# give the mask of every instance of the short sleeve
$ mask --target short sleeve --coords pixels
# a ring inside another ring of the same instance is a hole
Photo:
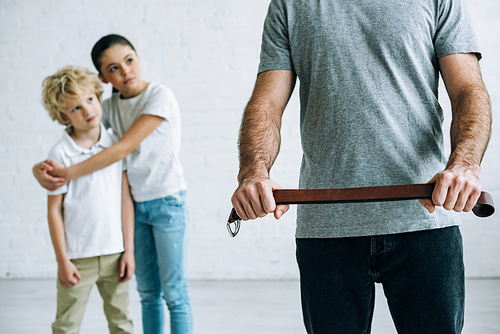
[[[55,161],[65,165],[63,157],[63,149],[60,144],[56,144],[51,150],[49,154],[48,159],[49,160]],[[53,191],[47,191],[48,196],[49,195],[55,195],[66,194],[68,190],[68,184],[66,184]]]
[[[264,24],[261,49],[259,69],[258,70],[259,73],[270,70],[287,70],[294,71],[294,68],[291,55],[288,31],[287,21],[285,13],[286,11],[282,2],[273,0],[269,6],[267,15]]]
[[[158,85],[155,89],[147,101],[143,109],[141,114],[152,115],[161,117],[167,120],[173,115],[179,113],[179,106],[177,101],[173,93],[169,88]]]
[[[110,118],[111,108],[111,99],[107,99],[101,103],[102,111],[102,116],[101,121],[105,127],[107,129],[111,128]]]
[[[481,55],[473,25],[468,9],[464,0],[441,0],[439,3],[439,9],[437,27],[434,41],[436,53],[438,58],[448,55],[458,53],[475,53],[480,60]]]

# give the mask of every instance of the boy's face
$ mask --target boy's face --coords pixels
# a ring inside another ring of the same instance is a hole
[[[87,91],[83,94],[66,100],[66,108],[64,114],[65,117],[73,127],[75,131],[83,132],[91,130],[100,125],[102,114],[102,108],[99,100],[93,91]]]

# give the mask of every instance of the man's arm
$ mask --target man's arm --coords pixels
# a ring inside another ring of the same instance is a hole
[[[64,195],[58,195],[52,196],[48,195],[48,219],[51,238],[56,256],[56,258],[58,265],[58,278],[61,284],[66,287],[72,287],[79,283],[81,276],[77,269],[67,256],[65,240],[65,232],[62,213],[63,209],[62,204]]]
[[[239,144],[240,166],[238,178],[239,185],[232,197],[231,201],[238,214],[243,220],[254,219],[265,216],[273,211],[277,220],[289,209],[289,205],[276,206],[272,193],[274,189],[280,188],[276,183],[269,179],[269,172],[279,152],[281,138],[280,133],[282,115],[295,86],[296,76],[292,71],[284,70],[275,70],[260,73],[257,78],[252,96],[245,110],[240,130]]]
[[[473,54],[452,54],[439,59],[441,72],[451,103],[452,113],[451,134],[451,154],[445,170],[435,175],[429,182],[436,184],[431,200],[424,200],[420,201],[430,212],[434,211],[436,205],[441,206],[448,210],[469,212],[474,206],[481,193],[481,183],[478,178],[481,162],[489,141],[491,129],[491,116],[490,99],[482,79],[477,57]]]
[[[129,280],[132,276],[135,270],[134,249],[134,211],[132,198],[130,194],[129,186],[127,174],[124,170],[122,178],[122,230],[124,242],[124,251],[121,257],[120,264],[119,274],[122,282]]]

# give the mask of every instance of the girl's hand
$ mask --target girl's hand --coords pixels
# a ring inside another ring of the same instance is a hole
[[[42,187],[50,191],[53,191],[57,189],[67,183],[66,179],[62,177],[59,177],[51,175],[53,170],[53,161],[46,161],[36,164],[33,168],[33,174]]]
[[[61,284],[66,287],[71,288],[78,284],[80,282],[81,276],[76,267],[70,260],[66,260],[58,265],[58,278]]]
[[[120,261],[120,266],[119,275],[121,279],[120,280],[122,283],[127,281],[131,278],[134,273],[135,269],[135,261],[134,256],[132,251],[125,250],[122,255]]]
[[[51,169],[51,171],[47,173],[55,177],[61,177],[66,179],[66,172],[67,168],[62,164],[58,162],[54,161],[47,161],[47,164],[49,164]]]

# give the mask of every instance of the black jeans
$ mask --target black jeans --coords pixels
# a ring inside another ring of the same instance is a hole
[[[297,239],[297,257],[300,273],[302,307],[305,326],[309,334],[335,333],[354,334],[370,333],[373,313],[375,292],[374,282],[382,283],[392,317],[398,333],[411,334],[431,334],[435,333],[460,334],[463,326],[465,285],[462,238],[458,226],[439,229],[390,235],[328,239]]]

